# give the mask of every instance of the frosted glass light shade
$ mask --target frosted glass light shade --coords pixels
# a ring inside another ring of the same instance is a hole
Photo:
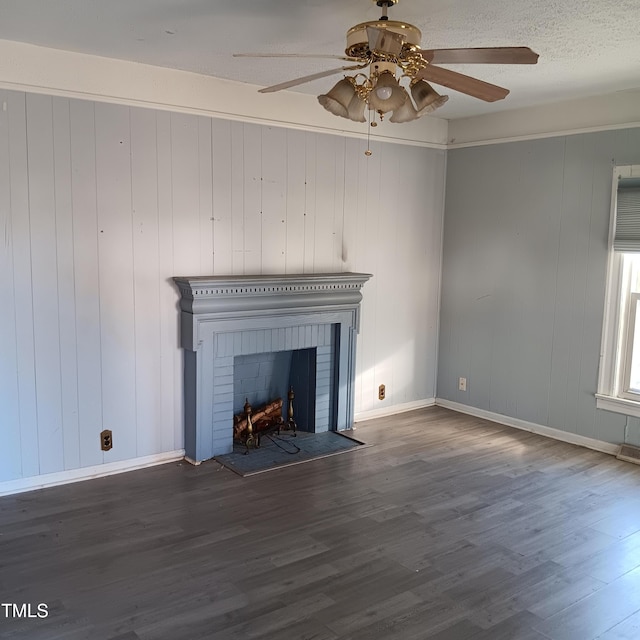
[[[358,122],[366,122],[365,112],[367,104],[365,100],[361,99],[356,92],[349,103],[348,109],[348,113],[347,117],[351,120]]]
[[[349,106],[356,93],[352,83],[344,77],[326,94],[321,95],[317,98],[319,102],[325,109],[338,116],[349,118]]]
[[[390,122],[397,123],[402,123],[409,122],[418,118],[419,116],[411,100],[407,99],[401,106],[393,111],[393,113],[389,119]]]
[[[392,73],[388,71],[383,71],[378,77],[374,88],[369,95],[369,103],[372,109],[385,113],[397,109],[405,102],[408,97],[406,92],[399,84]],[[389,95],[388,98],[380,97]]]
[[[411,84],[411,93],[417,108],[417,118],[434,111],[448,101],[448,95],[443,96],[439,94],[423,79]]]

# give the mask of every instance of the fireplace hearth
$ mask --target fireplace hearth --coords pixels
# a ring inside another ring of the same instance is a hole
[[[229,453],[233,450],[234,390],[234,374],[237,358],[243,356],[308,350],[314,353],[313,383],[303,394],[296,393],[296,414],[305,415],[305,410],[313,406],[311,420],[315,432],[350,429],[353,423],[356,340],[359,324],[361,288],[372,275],[349,272],[330,274],[174,277],[181,295],[181,345],[184,350],[184,406],[186,459],[197,464],[218,455]]]

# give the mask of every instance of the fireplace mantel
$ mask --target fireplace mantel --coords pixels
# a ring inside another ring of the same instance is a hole
[[[318,347],[331,350],[335,372],[335,405],[332,409],[331,429],[342,430],[352,427],[354,408],[355,352],[363,287],[371,274],[346,272],[335,273],[240,276],[202,276],[173,278],[181,294],[181,345],[185,352],[184,384],[185,416],[185,447],[187,460],[196,463],[232,451],[232,383],[235,356],[265,352]]]
[[[234,276],[216,276],[174,277],[181,294],[181,310],[192,314],[242,311],[246,312],[292,308],[298,309],[325,306],[331,307],[358,304],[362,297],[361,288],[372,274],[346,272],[341,273]]]

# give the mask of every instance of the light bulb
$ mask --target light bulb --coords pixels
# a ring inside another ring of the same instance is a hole
[[[392,87],[388,86],[382,86],[375,89],[377,97],[381,100],[388,100],[392,95],[393,91]]]

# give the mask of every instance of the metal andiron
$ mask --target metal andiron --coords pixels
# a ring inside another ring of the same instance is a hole
[[[294,419],[294,414],[293,401],[295,397],[294,391],[291,385],[288,395],[288,405],[287,420],[285,426],[285,428],[293,430],[293,434],[295,437],[297,427],[296,423]]]

